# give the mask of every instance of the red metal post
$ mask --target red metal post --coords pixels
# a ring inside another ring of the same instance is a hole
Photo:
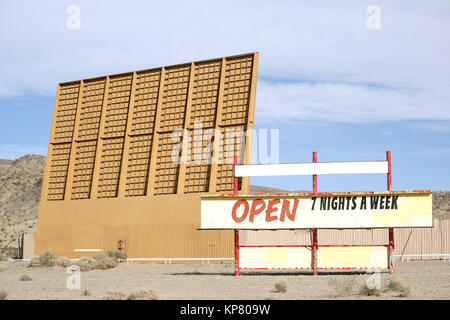
[[[235,276],[239,276],[239,232],[238,230],[234,230],[234,234],[235,254]],[[238,177],[234,176],[234,195],[237,196],[238,194]],[[237,165],[237,155],[234,155],[234,164]]]
[[[391,153],[390,151],[386,151],[386,155],[388,164],[387,183],[387,189],[388,191],[392,191],[392,184],[391,167]]]
[[[394,232],[393,228],[389,228],[389,270],[391,274],[394,273],[394,256],[393,258],[394,252],[394,245],[395,247],[394,240]],[[386,151],[386,158],[388,163],[387,184],[387,189],[388,191],[392,191],[392,184],[391,163],[391,153],[390,151]]]
[[[239,276],[239,234],[238,230],[234,230],[235,244],[235,276]]]
[[[313,177],[313,193],[317,193],[317,175],[314,174]],[[315,150],[313,153],[313,163],[316,163],[317,161],[317,153]]]
[[[317,254],[318,246],[317,229],[313,228],[315,229],[311,229],[312,235],[312,249],[313,271],[313,275],[317,275],[318,274],[317,263]],[[317,175],[313,175],[313,194],[317,193]],[[317,152],[313,150],[313,163],[317,163]]]
[[[390,258],[390,264],[389,268],[390,274],[393,274],[394,272],[394,236],[394,232],[393,228],[389,228],[389,240]]]

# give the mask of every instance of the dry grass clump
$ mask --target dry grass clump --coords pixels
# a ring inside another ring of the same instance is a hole
[[[5,300],[8,294],[5,290],[0,290],[0,300]]]
[[[42,267],[51,267],[56,265],[56,257],[52,252],[48,251],[43,254],[39,256],[39,260],[41,268]]]
[[[275,283],[275,290],[278,292],[285,293],[287,291],[288,285],[286,280],[282,279]]]
[[[408,296],[410,292],[410,288],[406,283],[401,280],[397,278],[392,278],[391,280],[390,278],[389,284],[387,288],[389,291],[398,292],[400,297],[404,297]]]
[[[378,288],[375,287],[370,289],[366,282],[365,282],[361,284],[359,288],[359,293],[360,295],[369,296],[377,296],[377,297],[381,296],[382,292],[382,290]]]
[[[36,256],[32,258],[28,265],[28,267],[33,268],[41,267],[40,266],[39,258],[40,257]]]
[[[76,265],[80,268],[80,271],[88,271],[96,269],[97,265],[97,261],[92,258],[86,257],[82,257],[82,258],[78,260],[75,264]]]
[[[125,300],[127,299],[127,295],[124,293],[120,291],[108,291],[106,295],[101,299],[104,300]]]
[[[124,251],[111,249],[106,252],[106,254],[107,256],[117,261],[124,260],[128,259],[127,258],[127,254]]]
[[[127,300],[158,300],[158,298],[157,293],[150,289],[138,289],[128,295]]]
[[[118,265],[118,261],[105,254],[101,253],[94,256],[91,258],[96,261],[95,269],[105,270],[117,267]]]
[[[127,295],[127,294],[121,291],[108,291],[106,295],[101,299],[103,300],[158,300],[158,296],[156,292],[150,289],[138,289]]]
[[[31,267],[52,267],[56,265],[56,260],[57,262],[56,256],[52,253],[48,251],[38,256],[33,257],[28,266]]]
[[[395,296],[406,297],[410,294],[410,287],[405,283],[401,280],[396,278],[391,278],[386,285],[387,279],[384,280],[380,286],[373,288],[367,285],[367,282],[364,282],[360,287],[359,294],[367,296],[380,296],[383,294],[390,296],[397,295]]]
[[[70,266],[72,264],[70,260],[66,257],[62,256],[64,257],[58,257],[56,261],[56,265],[62,267],[66,268]]]
[[[83,257],[75,264],[80,267],[80,271],[100,270],[105,270],[117,267],[119,263],[114,259],[103,253],[95,255],[91,258],[87,257]]]
[[[29,276],[27,275],[23,275],[18,279],[21,281],[30,281],[33,279]]]

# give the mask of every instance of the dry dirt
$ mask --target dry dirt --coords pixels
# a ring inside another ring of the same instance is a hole
[[[397,261],[395,277],[407,284],[411,290],[410,294],[405,298],[393,293],[385,293],[378,297],[360,296],[358,288],[360,283],[365,282],[370,275],[365,273],[353,274],[348,272],[323,274],[315,277],[305,273],[255,272],[242,272],[241,277],[234,277],[234,266],[230,264],[192,265],[174,264],[129,264],[123,263],[117,268],[106,270],[95,270],[81,273],[81,290],[70,290],[66,288],[67,274],[65,268],[59,267],[32,269],[27,267],[27,262],[0,262],[0,289],[8,292],[7,299],[101,299],[109,291],[120,291],[126,294],[141,288],[155,290],[160,299],[178,300],[217,299],[237,300],[242,299],[284,299],[322,299],[450,299],[450,262],[442,261],[415,261],[405,262]],[[289,289],[284,293],[276,292],[274,285],[282,279],[286,280]],[[31,277],[32,281],[18,281],[23,274]],[[383,272],[382,279],[386,280],[392,276]],[[83,295],[85,288],[89,292],[88,296]]]

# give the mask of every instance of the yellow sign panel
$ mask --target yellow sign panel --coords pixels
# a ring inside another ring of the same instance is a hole
[[[271,195],[262,195],[216,196],[206,195],[202,196],[201,210],[202,218],[202,229],[292,229],[315,228],[367,228],[432,227],[432,191],[395,191],[393,192],[364,192],[301,194]]]

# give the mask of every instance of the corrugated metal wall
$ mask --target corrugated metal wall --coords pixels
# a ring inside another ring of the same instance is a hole
[[[406,254],[439,254],[450,253],[450,220],[446,220],[434,219],[434,228],[402,228],[394,229],[395,249],[395,255]],[[344,230],[318,229],[318,233],[319,245],[377,245],[388,244],[388,229],[362,229],[352,230],[348,229]],[[288,230],[268,231],[254,231],[244,230],[239,233],[240,245],[244,246],[249,245],[310,245],[311,242],[309,230],[293,231]]]

